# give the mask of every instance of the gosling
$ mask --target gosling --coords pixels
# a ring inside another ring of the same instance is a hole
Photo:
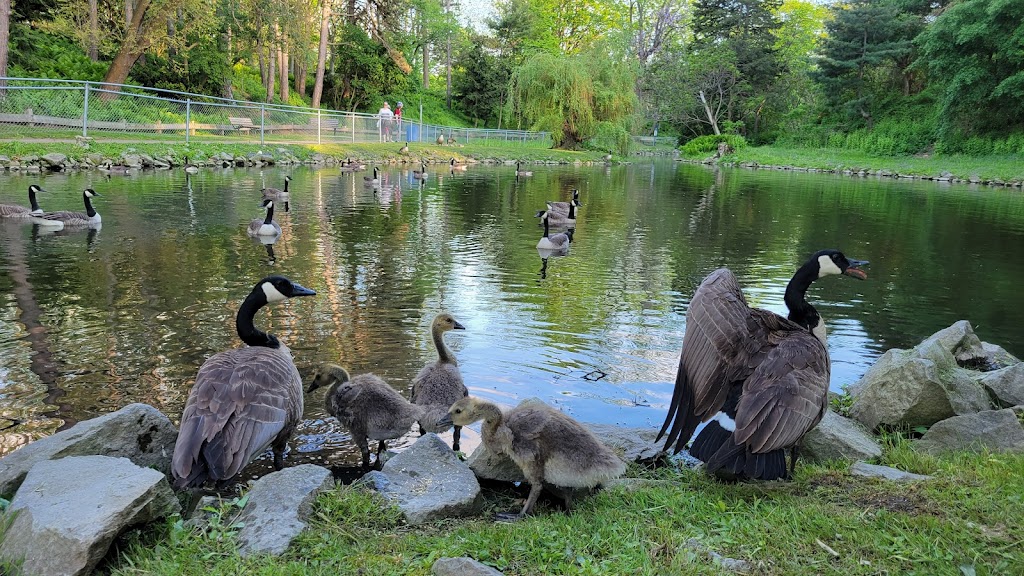
[[[462,330],[466,329],[449,314],[441,313],[436,316],[432,323],[431,332],[433,341],[438,353],[437,361],[425,365],[413,379],[412,388],[412,402],[424,407],[424,414],[419,420],[421,436],[427,432],[442,433],[452,427],[451,423],[441,425],[440,420],[446,417],[449,407],[457,401],[469,395],[462,378],[457,360],[444,343],[443,334],[451,330]],[[455,425],[453,435],[453,450],[459,452],[461,425]]]
[[[561,488],[590,489],[625,473],[626,464],[594,435],[572,418],[537,400],[525,401],[505,413],[497,405],[475,397],[467,397],[455,403],[441,422],[462,427],[483,419],[482,440],[485,447],[492,452],[507,455],[520,467],[531,487],[526,501],[520,513],[503,513],[496,515],[499,520],[512,521],[520,519],[531,513],[545,483]],[[561,491],[567,509],[571,508],[572,490]]]
[[[379,440],[374,468],[381,469],[381,453],[386,450],[386,441],[403,436],[424,413],[424,408],[411,403],[379,377],[373,374],[362,374],[350,379],[347,371],[339,365],[325,363],[316,372],[306,393],[310,393],[323,386],[330,386],[325,398],[326,410],[338,420],[349,433],[361,452],[363,469],[371,469],[368,439]]]

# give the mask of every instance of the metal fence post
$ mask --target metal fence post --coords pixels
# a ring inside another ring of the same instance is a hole
[[[191,127],[190,114],[190,106],[191,102],[190,99],[186,99],[186,115],[185,138],[185,142],[187,146],[189,143]]]
[[[319,108],[317,110],[317,143],[321,145],[321,112]]]
[[[264,145],[264,141],[265,119],[266,116],[265,111],[265,105],[261,104],[261,114],[260,137],[260,142],[261,146]]]
[[[89,100],[90,84],[86,81],[84,92],[83,120],[83,130],[82,134],[84,138],[88,136],[88,108]]]

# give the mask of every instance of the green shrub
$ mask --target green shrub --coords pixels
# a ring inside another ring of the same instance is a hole
[[[700,136],[689,141],[681,147],[682,153],[687,156],[696,156],[705,155],[717,151],[719,143],[726,142],[732,149],[739,149],[747,146],[747,142],[745,138],[739,135],[729,134],[723,134],[721,135],[708,135]]]

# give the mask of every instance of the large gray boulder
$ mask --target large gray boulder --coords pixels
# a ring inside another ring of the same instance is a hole
[[[993,402],[999,407],[1006,408],[1024,404],[1024,362],[1020,362],[1011,366],[990,372],[981,373],[978,377],[978,381],[989,393]]]
[[[76,456],[56,460],[39,462],[29,472],[11,504],[7,515],[13,514],[13,520],[0,547],[0,557],[10,562],[23,562],[21,568],[24,573],[35,576],[88,574],[104,556],[115,537],[130,526],[151,522],[180,511],[179,505],[164,475],[158,471],[137,466],[128,459],[103,456]]]
[[[115,412],[79,423],[68,429],[31,443],[0,459],[0,496],[11,495],[16,491],[30,469],[38,462],[71,456],[98,455],[127,458],[139,466],[155,469],[166,474],[170,467],[170,461],[178,431],[163,414],[149,405],[138,403],[129,405]]]
[[[870,432],[857,422],[828,410],[820,423],[805,435],[800,446],[799,455],[813,462],[823,462],[837,460],[864,460],[880,457],[882,453],[881,447]]]
[[[49,153],[42,156],[40,159],[47,167],[53,170],[60,170],[68,159],[67,155],[60,153]]]
[[[967,322],[961,321],[933,335],[911,350],[891,349],[884,354],[850,390],[854,400],[850,413],[852,417],[872,430],[884,425],[927,426],[954,415],[968,414],[991,409],[991,402],[986,391],[974,378],[975,372],[958,367],[958,358],[972,359],[983,353],[981,345]]]
[[[480,443],[467,459],[466,464],[478,479],[512,482],[525,482],[525,476],[517,464],[507,455],[490,451],[484,444]]]
[[[411,446],[386,462],[380,471],[371,471],[358,482],[379,492],[401,510],[409,524],[418,524],[445,518],[474,515],[479,509],[480,487],[475,475],[435,433],[422,436]]]
[[[990,367],[994,369],[1004,368],[1022,362],[1017,358],[998,345],[991,344],[986,342],[982,342],[982,347],[988,361]]]
[[[456,558],[440,558],[433,563],[430,573],[434,576],[502,576],[502,572],[481,563],[468,557],[460,557]]]
[[[930,454],[938,454],[950,451],[986,449],[997,452],[1024,452],[1024,428],[1013,409],[1002,409],[952,417],[937,423],[928,430],[922,438],[914,443],[915,448]]]
[[[663,448],[656,442],[657,428],[630,428],[607,424],[583,423],[583,425],[593,433],[606,445],[611,448],[627,462],[646,462],[653,461],[664,456]]]
[[[237,535],[241,555],[264,554],[280,555],[287,549],[293,539],[305,529],[307,519],[311,515],[313,503],[318,494],[335,486],[331,472],[327,469],[313,464],[303,464],[266,475],[255,482],[247,494],[247,502],[238,519],[242,526]]]

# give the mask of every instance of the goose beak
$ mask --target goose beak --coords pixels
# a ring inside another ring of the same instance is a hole
[[[852,259],[849,259],[850,265],[843,273],[846,275],[862,280],[867,280],[867,274],[859,267],[867,266],[870,262]]]
[[[320,387],[315,378],[314,380],[310,382],[306,391],[306,393],[310,393],[319,388]]]
[[[306,288],[294,282],[292,284],[292,292],[291,297],[304,296],[312,296],[317,294],[314,290]]]
[[[453,421],[450,414],[447,414],[436,423],[440,426],[445,426],[454,425]]]
[[[454,329],[463,330],[465,330],[465,327],[457,321],[455,321],[454,324]]]

